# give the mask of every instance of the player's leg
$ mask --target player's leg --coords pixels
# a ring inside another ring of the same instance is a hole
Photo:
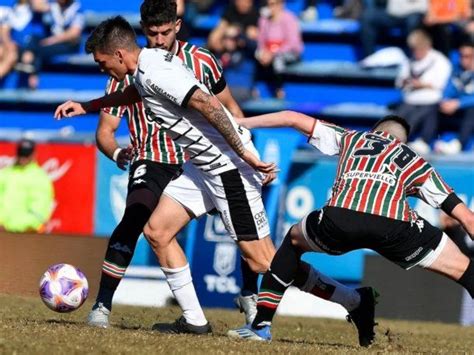
[[[108,318],[112,309],[112,302],[113,296],[133,256],[137,241],[145,225],[153,210],[153,204],[156,205],[157,198],[154,193],[149,190],[143,189],[135,192],[129,195],[130,200],[135,201],[126,207],[123,218],[113,232],[108,244],[103,264],[99,289],[96,301],[88,318],[88,325],[106,328],[109,326]],[[140,203],[136,197],[140,197]]]
[[[211,209],[205,196],[198,185],[198,181],[188,174],[188,168],[185,167],[185,173],[168,185],[158,205],[146,226],[144,232],[159,260],[168,283],[178,303],[183,311],[183,316],[174,323],[170,324],[154,324],[153,329],[161,332],[174,333],[186,333],[201,334],[210,332],[211,330],[200,305],[195,291],[188,262],[182,249],[177,242],[175,236],[195,216],[199,216]]]
[[[293,226],[285,237],[272,262],[269,271],[264,275],[258,299],[257,314],[251,326],[248,326],[228,332],[229,336],[258,340],[267,340],[270,336],[269,329],[277,308],[287,288],[292,284],[312,294],[341,304],[349,311],[350,317],[354,316],[359,333],[359,340],[361,345],[368,345],[373,341],[374,309],[374,295],[371,288],[367,288],[356,290],[351,289],[320,273],[299,259],[305,251],[322,251],[310,236],[317,231],[311,227],[318,227],[319,211],[315,211],[308,216],[313,223],[306,224],[307,217],[297,225]]]
[[[99,291],[93,309],[88,318],[88,324],[93,326],[104,327],[109,326],[108,317],[112,308],[112,298],[133,256],[137,241],[148,219],[151,215],[163,190],[168,183],[176,174],[180,167],[141,160],[134,163],[130,169],[130,178],[128,184],[128,191],[125,210],[122,219],[113,232],[109,241],[103,264]]]
[[[464,287],[468,291],[472,298],[474,298],[474,263],[472,259],[469,259],[447,235],[443,234],[440,244],[434,252],[438,256],[434,255],[433,257],[424,259],[419,265],[425,268],[445,276],[455,281]]]

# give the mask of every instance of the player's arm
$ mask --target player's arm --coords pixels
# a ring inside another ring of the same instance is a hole
[[[130,85],[122,91],[117,91],[111,94],[106,95],[100,98],[83,103],[71,101],[68,101],[58,106],[55,111],[54,116],[57,119],[61,119],[65,117],[72,117],[85,114],[89,112],[94,112],[98,111],[102,108],[121,106],[127,106],[137,102],[141,101],[141,97],[135,85]]]
[[[314,127],[317,120],[312,117],[296,112],[287,110],[279,112],[244,118],[235,118],[238,124],[248,129],[257,128],[289,127],[296,129],[307,136],[311,135]]]
[[[230,112],[234,117],[244,117],[244,115],[241,109],[236,101],[232,95],[228,85],[226,85],[224,89],[219,93],[216,95],[219,100]]]
[[[417,166],[419,172],[420,171],[419,175],[414,177],[412,182],[407,190],[407,195],[413,195],[421,199],[429,205],[442,210],[448,215],[456,219],[462,225],[472,238],[474,238],[474,214],[462,201],[453,190],[431,166],[419,156],[418,159],[414,160],[411,166]]]
[[[262,162],[253,154],[245,148],[231,121],[225,112],[221,104],[217,98],[206,93],[197,87],[192,94],[186,106],[196,110],[202,114],[214,128],[219,131],[234,151],[246,162],[257,170],[266,173],[272,173],[275,169],[275,165],[272,163],[266,163]]]
[[[121,118],[110,114],[101,110],[100,114],[98,127],[96,131],[96,140],[99,150],[110,159],[116,162],[118,167],[123,170],[125,170],[128,163],[132,157],[132,151],[131,147],[121,148],[118,144],[116,140],[115,134],[120,124]]]
[[[450,216],[456,219],[464,228],[469,235],[470,235],[471,239],[474,239],[474,212],[469,209],[463,202],[459,202],[451,211]]]

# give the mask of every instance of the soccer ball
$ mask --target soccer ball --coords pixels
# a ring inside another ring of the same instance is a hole
[[[84,302],[88,295],[88,282],[84,274],[77,268],[68,264],[56,264],[49,267],[40,279],[39,289],[40,297],[47,307],[54,311],[62,313],[70,312],[79,308]]]

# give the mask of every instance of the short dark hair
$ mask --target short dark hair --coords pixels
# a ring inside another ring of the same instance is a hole
[[[159,26],[177,21],[177,4],[175,0],[145,0],[140,7],[140,11],[141,19],[142,26]]]
[[[459,48],[464,47],[474,47],[474,36],[466,33],[466,34],[463,35],[462,40],[459,46]]]
[[[391,114],[392,115],[387,115],[375,123],[375,124],[372,129],[372,130],[376,130],[382,123],[389,122],[395,122],[401,125],[404,129],[406,133],[406,136],[409,137],[411,129],[411,128],[408,122],[402,117],[397,115]]]
[[[115,16],[117,17],[110,18],[100,23],[89,36],[85,44],[86,53],[93,53],[97,51],[110,54],[116,50],[122,48],[131,50],[137,47],[135,31],[129,23],[121,16]]]

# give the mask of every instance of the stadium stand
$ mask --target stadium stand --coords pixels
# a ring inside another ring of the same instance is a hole
[[[323,0],[318,2],[318,20],[314,22],[301,22],[305,47],[302,62],[289,67],[284,74],[285,82],[286,99],[282,101],[273,99],[263,83],[258,83],[257,87],[261,92],[258,100],[246,100],[242,104],[245,114],[250,115],[285,109],[295,110],[333,120],[338,123],[350,126],[366,126],[389,111],[387,107],[399,101],[400,95],[393,85],[397,71],[396,67],[364,69],[356,62],[360,56],[360,45],[358,37],[359,23],[351,19],[338,19],[333,17],[333,8],[341,2],[334,0]],[[73,97],[86,100],[100,93],[105,86],[106,77],[99,72],[91,57],[85,54],[82,45],[80,53],[52,58],[42,73],[39,89],[34,92],[22,89],[23,84],[18,73],[14,72],[0,82],[0,110],[15,109],[16,125],[30,127],[31,119],[36,113],[39,117],[51,111],[58,103]],[[86,20],[86,30],[83,36],[83,43],[92,28],[106,18],[119,13],[130,21],[140,35],[140,43],[145,43],[139,27],[139,0],[129,1],[123,0],[105,1],[81,0]],[[212,8],[211,13],[192,15],[192,44],[205,45],[208,34],[218,21],[221,12],[226,3],[218,1]],[[247,60],[237,68],[226,69],[226,77],[229,85],[237,90],[243,88],[248,90],[252,82],[254,62]],[[396,28],[390,31],[389,36],[384,36],[381,45],[401,45],[405,42]],[[302,13],[304,0],[288,0],[285,5],[296,14]],[[13,0],[0,0],[0,6],[12,5]],[[58,124],[51,120],[47,128],[54,129]],[[89,129],[93,133],[95,126],[92,119]],[[72,127],[76,127],[80,123],[71,122]],[[82,121],[80,130],[86,129]],[[111,11],[112,8],[120,9],[116,12]],[[251,95],[243,95],[248,99]],[[43,121],[41,127],[46,128]]]

